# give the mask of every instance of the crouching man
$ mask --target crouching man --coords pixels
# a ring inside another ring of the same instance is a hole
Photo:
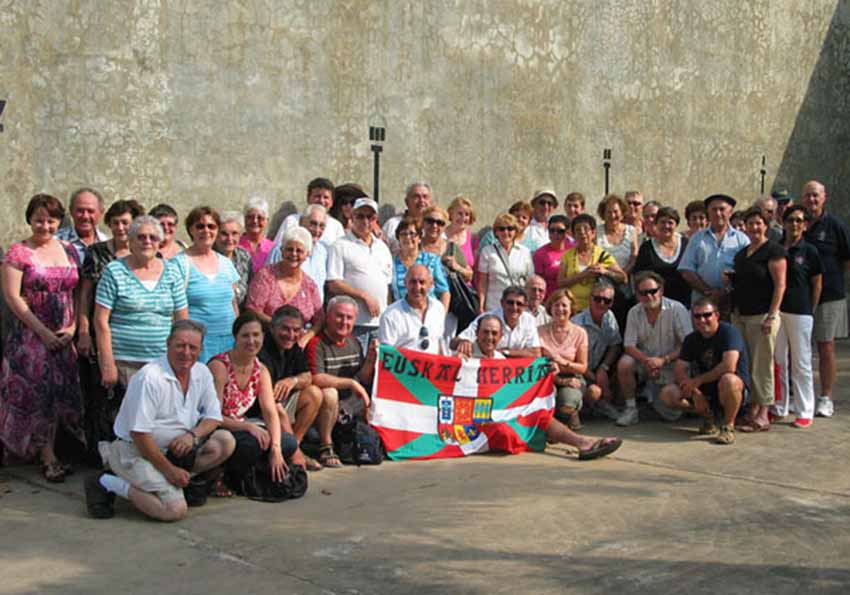
[[[696,330],[685,338],[674,368],[675,384],[668,384],[661,390],[660,397],[668,407],[697,414],[703,418],[699,434],[715,436],[715,443],[732,445],[735,441],[734,424],[738,412],[748,399],[749,365],[746,347],[741,335],[735,327],[728,323],[720,321],[718,307],[711,298],[700,298],[692,307],[693,326]],[[714,422],[718,417],[722,419],[719,434]]]
[[[221,465],[233,452],[236,444],[231,433],[218,429],[222,417],[212,375],[206,366],[197,362],[202,349],[205,328],[202,324],[189,320],[175,321],[168,339],[166,355],[147,364],[131,378],[114,425],[117,441],[100,443],[100,453],[109,471],[88,478],[85,487],[88,512],[93,518],[110,518],[114,515],[113,506],[115,494],[129,500],[142,512],[151,518],[163,521],[177,521],[185,516],[188,507],[184,491],[193,476]]]

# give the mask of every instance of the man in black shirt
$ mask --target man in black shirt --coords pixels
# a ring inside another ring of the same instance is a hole
[[[293,432],[299,443],[316,419],[327,417],[320,415],[323,408],[323,392],[312,381],[305,354],[298,342],[303,333],[304,321],[303,316],[298,309],[290,305],[283,305],[273,313],[270,332],[266,333],[264,345],[258,357],[268,369],[272,380],[275,400],[284,408],[293,424]],[[322,467],[315,461],[307,457],[307,470],[318,470]]]
[[[850,234],[847,227],[840,219],[825,211],[826,195],[825,187],[820,182],[811,181],[804,185],[802,192],[802,202],[812,219],[805,234],[805,239],[817,248],[823,267],[823,278],[821,298],[815,312],[815,323],[813,335],[818,347],[821,393],[816,402],[816,414],[825,417],[832,417],[834,410],[832,391],[836,376],[835,352],[834,339],[848,337],[847,308],[844,287],[844,271],[850,267]]]
[[[675,384],[668,384],[661,390],[660,397],[668,407],[689,412],[694,412],[703,417],[700,434],[715,435],[715,441],[720,444],[731,444],[735,442],[734,423],[738,412],[748,399],[749,367],[747,351],[743,338],[737,329],[729,323],[720,321],[718,308],[711,298],[699,298],[691,309],[695,331],[686,337],[674,366]],[[720,431],[716,429],[714,421],[718,416],[722,416]]]

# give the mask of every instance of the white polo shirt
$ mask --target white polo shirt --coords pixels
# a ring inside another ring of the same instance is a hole
[[[329,252],[327,281],[341,280],[355,288],[370,294],[378,301],[381,313],[387,308],[388,290],[393,275],[393,260],[388,247],[382,240],[372,237],[371,246],[350,232],[333,244]],[[355,298],[359,308],[356,324],[378,327],[379,316],[371,316],[363,300]]]
[[[478,316],[458,337],[476,344],[478,322],[484,315],[494,315],[503,321],[503,335],[497,349],[516,349],[537,348],[541,346],[536,323],[534,317],[526,311],[522,313],[515,327],[510,329],[505,321],[501,306]]]
[[[438,355],[440,340],[444,333],[444,328],[446,313],[442,303],[434,297],[429,297],[427,309],[423,320],[418,312],[412,308],[406,299],[401,299],[395,302],[386,309],[380,317],[379,326],[379,341],[384,344]],[[427,337],[428,341],[428,348],[422,348],[422,343]],[[427,329],[427,335],[421,335],[421,328]]]
[[[126,442],[132,442],[131,432],[151,433],[156,445],[165,450],[172,440],[198,425],[199,421],[205,418],[221,421],[222,417],[219,402],[210,370],[204,364],[196,363],[191,367],[189,389],[185,395],[165,355],[150,362],[132,376],[114,424],[115,435]]]
[[[329,247],[337,240],[345,235],[345,231],[341,223],[329,214],[326,217],[326,226],[320,239],[322,243]],[[279,228],[273,241],[279,246],[285,232],[299,226],[302,213],[294,213],[289,215],[284,219]]]

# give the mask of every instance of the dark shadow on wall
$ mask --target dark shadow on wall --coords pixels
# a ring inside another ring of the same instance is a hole
[[[847,218],[850,213],[850,0],[838,0],[816,64],[773,184],[773,190],[786,188],[798,197],[802,184],[811,179],[817,179],[826,185],[830,210]]]

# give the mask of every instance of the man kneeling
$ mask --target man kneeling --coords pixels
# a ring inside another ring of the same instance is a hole
[[[220,465],[233,453],[235,442],[231,432],[217,429],[222,420],[219,401],[215,389],[212,375],[205,365],[197,363],[202,347],[205,329],[202,324],[189,320],[175,321],[168,339],[166,355],[147,364],[133,376],[129,383],[114,426],[118,439],[111,443],[100,443],[101,456],[111,472],[89,477],[85,483],[88,513],[95,518],[109,518],[113,516],[114,495],[118,495],[128,500],[149,517],[166,522],[183,519],[188,508],[183,489],[189,485],[191,477]]]
[[[715,441],[720,444],[731,444],[735,442],[734,424],[738,411],[748,398],[749,366],[746,346],[738,330],[730,324],[720,321],[718,308],[710,298],[701,298],[692,307],[693,326],[696,330],[685,338],[674,368],[675,384],[668,384],[661,390],[660,397],[668,407],[698,414],[703,418],[700,434],[715,435]],[[722,417],[719,434],[715,423],[716,417]]]

